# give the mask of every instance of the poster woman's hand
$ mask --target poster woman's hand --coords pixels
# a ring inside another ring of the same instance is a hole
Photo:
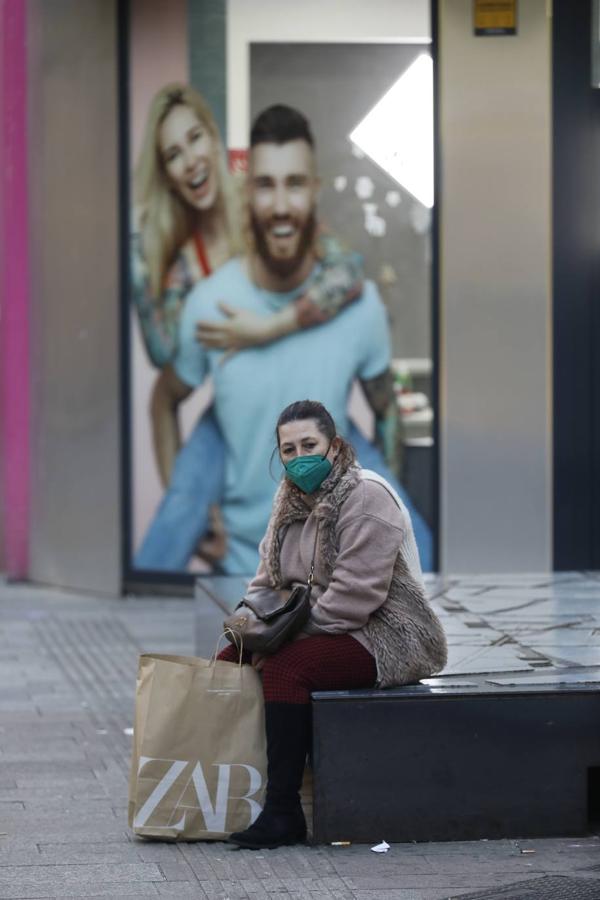
[[[220,508],[218,505],[212,505],[209,510],[209,523],[207,531],[202,537],[196,549],[196,555],[205,562],[213,565],[221,561],[225,556],[227,552],[227,535],[224,525]]]
[[[196,327],[196,338],[205,348],[223,350],[230,354],[248,348],[263,345],[279,338],[297,329],[296,310],[292,306],[270,316],[260,316],[248,310],[236,308],[220,302],[219,306],[226,318],[217,322],[199,321]]]

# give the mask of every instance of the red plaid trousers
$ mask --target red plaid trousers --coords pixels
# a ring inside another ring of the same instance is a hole
[[[320,690],[343,690],[355,688],[370,688],[374,686],[377,675],[374,657],[350,634],[310,636],[285,644],[275,654],[265,657],[262,672],[263,689],[265,701],[299,704],[309,704],[311,691]],[[219,659],[234,662],[239,661],[238,650],[231,644],[218,654]],[[250,653],[244,652],[243,662],[250,663]]]

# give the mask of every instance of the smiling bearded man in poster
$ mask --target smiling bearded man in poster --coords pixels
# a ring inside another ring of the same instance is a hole
[[[201,465],[182,449],[176,458],[173,478],[135,561],[138,568],[175,571],[185,567],[207,527],[209,505],[220,504],[227,540],[227,551],[218,568],[229,575],[254,573],[258,560],[258,545],[268,522],[276,484],[265,464],[275,445],[274,429],[280,410],[295,400],[308,398],[322,402],[331,412],[341,435],[348,434],[348,400],[353,381],[359,379],[378,426],[393,431],[398,416],[390,368],[390,339],[386,312],[373,283],[366,281],[360,298],[331,320],[315,328],[297,332],[277,342],[224,357],[223,351],[204,349],[195,338],[198,321],[219,322],[225,317],[219,304],[226,299],[239,309],[265,316],[281,309],[301,293],[318,263],[314,250],[318,188],[313,137],[304,115],[289,107],[277,104],[259,115],[252,128],[248,180],[248,208],[254,248],[244,257],[231,260],[189,293],[181,319],[179,349],[172,366],[164,368],[155,389],[152,403],[155,429],[159,435],[165,469],[171,471],[180,440],[176,407],[211,375],[214,386],[214,410],[226,444],[224,483],[203,483]],[[364,439],[354,444],[360,463],[389,479],[410,507],[424,570],[431,568],[431,539],[427,528],[386,465],[379,450]],[[196,466],[194,479],[188,474]]]

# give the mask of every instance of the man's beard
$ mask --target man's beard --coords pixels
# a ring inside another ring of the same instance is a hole
[[[313,245],[316,228],[316,215],[314,209],[302,227],[299,237],[296,251],[292,256],[285,258],[274,257],[271,253],[265,233],[265,229],[252,211],[250,215],[250,223],[256,251],[268,270],[273,274],[281,278],[287,278],[293,275],[302,264]]]

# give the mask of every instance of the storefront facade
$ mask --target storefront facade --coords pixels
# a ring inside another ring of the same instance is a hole
[[[560,153],[570,152],[557,74],[569,55],[545,0],[520,3],[516,35],[475,37],[470,0],[369,3],[368,21],[362,3],[330,4],[330,17],[298,15],[269,0],[217,2],[77,2],[4,1],[3,20],[21,29],[10,64],[4,57],[3,98],[20,96],[21,117],[3,104],[4,151],[22,159],[25,139],[28,164],[3,186],[4,277],[3,306],[12,303],[4,340],[19,352],[3,356],[3,567],[9,576],[114,595],[136,584],[167,584],[172,580],[135,564],[135,555],[162,496],[153,456],[149,407],[154,369],[149,365],[132,299],[130,236],[134,229],[134,175],[152,98],[167,83],[192,83],[210,105],[232,166],[244,164],[251,118],[271,102],[304,105],[314,125],[323,176],[320,204],[330,224],[360,252],[390,314],[392,357],[407,416],[403,483],[432,533],[432,567],[444,573],[528,572],[597,565],[593,536],[598,480],[591,343],[574,346],[577,329],[593,335],[592,276],[579,273],[575,302],[563,286],[576,251],[577,212],[571,204],[570,244],[556,218],[557,203],[584,190],[585,180],[566,192]],[[332,94],[336,73],[345,86],[365,66],[372,74],[372,96],[361,99],[369,109],[421,56],[432,59],[435,84],[435,204],[404,171],[390,176],[390,158],[326,135],[334,103],[341,131],[352,116]],[[579,372],[577,442],[565,443],[570,378]],[[587,503],[571,553],[555,535],[570,532],[583,495]],[[581,17],[555,2],[555,15],[577,19],[575,42],[590,33]],[[557,362],[564,359],[565,314],[571,330],[571,362],[557,373]],[[596,95],[591,86],[579,119],[584,133]],[[13,232],[8,198],[28,211]],[[357,399],[356,416],[368,438],[374,424]],[[206,403],[201,391],[188,428]],[[588,225],[600,207],[588,200]],[[418,402],[406,397],[407,376]],[[567,514],[565,499],[581,497]]]

